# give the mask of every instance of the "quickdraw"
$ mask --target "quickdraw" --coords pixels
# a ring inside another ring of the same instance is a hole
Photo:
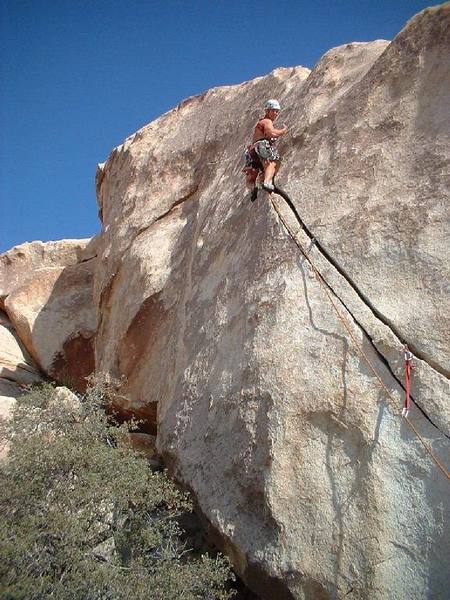
[[[410,393],[411,389],[411,374],[413,367],[413,355],[410,351],[407,345],[404,346],[405,376],[405,395],[404,406],[402,412],[402,417],[408,417],[410,409],[411,403]]]

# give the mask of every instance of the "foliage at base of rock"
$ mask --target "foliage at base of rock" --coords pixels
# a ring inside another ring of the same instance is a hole
[[[53,387],[47,385],[34,389],[19,400],[7,428],[11,446],[8,460],[0,472],[0,551],[2,558],[0,569],[1,588],[0,596],[3,600],[56,598],[60,600],[171,599],[229,599],[234,593],[226,588],[232,574],[223,557],[196,554],[188,548],[180,522],[192,509],[189,497],[177,489],[164,473],[151,471],[146,460],[134,453],[124,441],[130,427],[111,424],[102,409],[102,397],[93,386],[78,405],[55,401]]]

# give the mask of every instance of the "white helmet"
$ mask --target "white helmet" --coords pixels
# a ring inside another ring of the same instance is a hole
[[[271,99],[267,101],[265,105],[265,109],[266,111],[271,110],[282,110],[278,101],[274,99]]]

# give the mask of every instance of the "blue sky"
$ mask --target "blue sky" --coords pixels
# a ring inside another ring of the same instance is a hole
[[[409,18],[430,4],[416,0],[319,0],[237,1],[67,0],[1,0],[0,12],[0,253],[24,241],[89,237],[99,230],[94,184],[96,164],[105,160],[113,148],[136,130],[176,105],[185,97],[203,92],[211,87],[237,83],[268,73],[276,67],[299,65],[311,68],[327,50],[343,43],[393,38]]]

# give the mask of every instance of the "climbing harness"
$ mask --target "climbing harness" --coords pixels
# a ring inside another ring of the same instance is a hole
[[[324,291],[338,317],[358,351],[379,382],[394,410],[394,414],[398,414],[397,402],[383,381],[353,333],[345,317],[341,312],[330,291],[330,287],[317,268],[311,258],[309,252],[305,250],[297,235],[298,231],[294,233],[273,198],[271,193],[270,198],[273,207],[288,233],[303,255],[309,264],[316,278]],[[407,387],[408,411],[403,416],[405,421],[415,434],[430,457],[438,468],[449,481],[450,479],[450,473],[435,455],[430,447],[421,435],[408,416],[410,400],[410,387]],[[304,231],[310,235],[310,233],[299,216],[289,196],[281,189],[275,186],[274,193],[283,198],[292,209]],[[412,366],[412,355],[408,350],[409,378],[410,378]],[[406,360],[406,350],[405,352],[405,362]]]
[[[410,396],[411,381],[411,377],[413,356],[406,344],[404,347],[405,374],[405,399],[402,414],[403,417],[408,417],[410,410],[411,401]]]
[[[260,159],[274,161],[279,161],[280,157],[279,153],[275,145],[275,140],[271,138],[269,139],[265,139],[259,140],[253,143],[254,150],[257,155]]]
[[[274,140],[264,139],[255,142],[247,146],[244,154],[245,166],[243,169],[247,180],[254,184],[250,196],[252,202],[256,200],[259,187],[264,187],[264,184],[258,183],[258,178],[264,179],[264,171],[263,160],[277,161],[281,161],[279,153],[274,143]]]
[[[250,167],[259,171],[264,171],[262,160],[266,160],[277,161],[281,160],[279,153],[275,145],[275,140],[264,138],[254,142],[246,147],[244,155],[245,166],[243,170],[245,173]]]

